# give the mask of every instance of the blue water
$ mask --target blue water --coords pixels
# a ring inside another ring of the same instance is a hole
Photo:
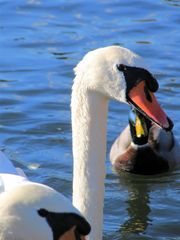
[[[16,166],[22,167],[30,179],[50,185],[67,196],[71,198],[72,186],[72,157],[70,107],[70,98],[73,75],[73,68],[87,51],[100,47],[115,44],[129,48],[144,57],[151,70],[159,81],[160,89],[157,96],[163,107],[175,123],[174,133],[180,141],[180,113],[179,109],[180,89],[179,73],[180,67],[180,50],[179,46],[180,40],[180,0],[173,0],[142,1],[138,0],[88,0],[84,1],[80,0],[59,0],[53,1],[43,0],[18,0],[14,1],[0,0],[0,137],[0,147],[10,158]],[[123,174],[119,177],[112,172],[108,157],[108,152],[113,141],[127,123],[128,107],[111,101],[108,122],[108,144],[106,164],[107,168],[104,220],[104,240],[110,239],[137,240],[167,240],[180,239],[180,207],[179,196],[180,170],[158,176],[150,176],[146,177]]]

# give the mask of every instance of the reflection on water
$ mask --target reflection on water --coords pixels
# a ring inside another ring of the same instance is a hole
[[[95,48],[115,44],[130,48],[145,58],[151,70],[159,81],[160,89],[156,95],[170,117],[175,121],[174,133],[180,141],[180,123],[179,100],[180,96],[179,69],[179,45],[180,39],[179,30],[180,16],[179,11],[180,2],[176,0],[143,1],[123,0],[72,1],[59,0],[53,1],[43,0],[21,0],[15,1],[1,0],[0,30],[0,148],[12,159],[16,166],[21,167],[32,180],[48,184],[71,198],[72,191],[72,161],[70,100],[72,80],[74,75],[72,70],[85,53]],[[109,161],[108,153],[112,143],[119,133],[127,125],[128,106],[111,101],[109,108],[107,142],[107,156],[106,167],[107,171],[104,216],[104,240],[111,240],[137,240],[142,239],[169,240],[178,239],[180,235],[179,222],[179,170],[166,175],[146,178],[123,173],[120,178],[113,173]]]
[[[106,197],[108,200],[108,204],[105,204],[107,213],[110,219],[105,223],[114,230],[113,232],[109,231],[109,234],[105,235],[105,240],[110,239],[121,239],[125,240],[130,239],[141,239],[145,240],[154,239],[169,239],[176,240],[180,233],[179,226],[179,217],[177,213],[179,208],[179,200],[176,199],[178,193],[179,177],[179,170],[172,173],[161,174],[154,176],[143,176],[131,174],[124,172],[117,176],[116,182],[114,177],[110,180],[113,184],[114,190],[110,189],[110,195]],[[112,222],[112,213],[116,220],[113,224]],[[171,230],[167,228],[170,226]],[[175,191],[171,189],[177,189]],[[109,183],[106,184],[108,187]]]
[[[136,179],[134,175],[127,179],[128,181],[125,176],[124,178],[120,183],[120,184],[124,184],[127,186],[128,190],[128,200],[126,201],[127,205],[127,208],[128,218],[120,227],[120,231],[122,235],[132,233],[137,233],[137,234],[145,232],[146,228],[147,228],[151,221],[148,215],[150,215],[149,214],[151,210],[149,204],[150,204],[148,184],[140,182],[139,183],[135,183]]]

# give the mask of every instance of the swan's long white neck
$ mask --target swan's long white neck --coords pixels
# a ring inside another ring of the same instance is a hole
[[[73,205],[80,210],[83,215],[87,218],[91,225],[92,229],[89,239],[94,240],[102,240],[103,211],[104,195],[105,162],[106,148],[106,122],[107,116],[108,100],[103,96],[95,92],[82,89],[74,83],[73,89],[71,106],[72,108],[72,120],[73,142],[74,171],[73,174]]]

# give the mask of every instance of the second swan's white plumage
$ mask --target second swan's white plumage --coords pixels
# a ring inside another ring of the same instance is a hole
[[[45,185],[30,181],[20,169],[16,169],[8,158],[0,151],[0,240],[55,240],[74,239],[73,232],[69,231],[71,227],[76,226],[80,231],[82,235],[87,235],[90,230],[90,226],[81,215],[78,210],[73,207],[71,202],[59,192]],[[68,233],[69,238],[65,238]],[[82,234],[81,230],[86,231]]]

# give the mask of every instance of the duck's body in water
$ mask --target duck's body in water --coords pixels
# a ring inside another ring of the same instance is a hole
[[[113,145],[110,152],[110,159],[113,166],[116,172],[123,170],[133,173],[138,174],[150,175],[151,174],[157,174],[169,171],[179,165],[180,161],[180,147],[177,141],[174,136],[172,131],[166,131],[162,129],[140,113],[136,110],[132,109],[129,116],[129,124],[123,131],[116,140]]]

